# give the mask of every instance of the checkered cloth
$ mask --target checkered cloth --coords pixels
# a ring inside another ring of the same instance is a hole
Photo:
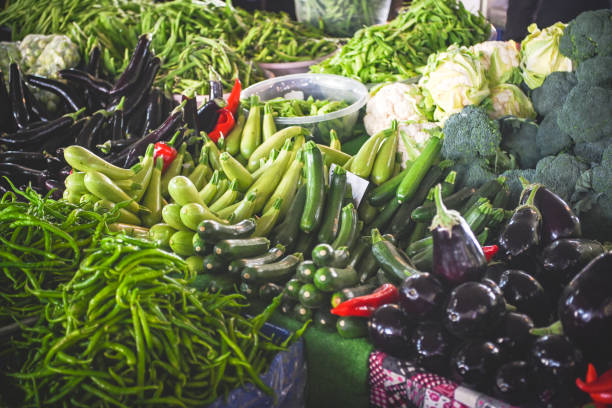
[[[409,361],[398,359],[376,350],[369,356],[369,370],[370,402],[372,406],[383,408],[513,408],[512,406],[462,386],[443,377],[428,372]]]

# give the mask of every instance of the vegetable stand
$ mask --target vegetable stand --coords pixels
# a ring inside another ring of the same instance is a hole
[[[609,57],[603,44],[582,50],[584,31],[594,22],[609,23],[610,11],[587,12],[570,23],[532,29],[523,43],[486,41],[491,30],[483,16],[472,15],[454,0],[417,0],[387,24],[364,26],[346,41],[329,38],[320,30],[272,12],[247,13],[228,2],[102,2],[91,12],[75,2],[60,15],[55,11],[24,12],[30,0],[17,0],[0,13],[0,24],[8,24],[19,41],[0,47],[0,322],[4,332],[0,371],[3,383],[0,404],[12,406],[372,406],[436,405],[551,406],[606,402],[609,394],[611,323],[606,308],[612,288],[609,275],[612,214],[609,207],[612,152],[608,114],[609,75],[599,69]],[[263,80],[258,63],[303,63],[324,58],[308,72]],[[348,13],[365,2],[349,2]],[[60,2],[52,1],[48,10],[60,10]],[[587,109],[585,97],[599,102]]]

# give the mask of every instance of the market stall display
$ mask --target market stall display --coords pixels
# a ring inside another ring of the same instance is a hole
[[[459,3],[443,0],[418,0],[391,23],[360,29],[335,57],[352,51],[351,61],[368,61],[356,76],[341,70],[344,76],[312,73],[285,76],[247,85],[252,60],[313,58],[336,47],[336,42],[279,14],[240,11],[229,3],[176,1],[100,4],[97,19],[83,24],[80,6],[37,22],[22,13],[10,17],[52,32],[85,25],[74,37],[81,47],[81,63],[47,75],[24,73],[27,58],[8,62],[8,81],[0,74],[0,169],[3,176],[0,206],[0,331],[2,388],[0,403],[18,406],[148,406],[161,404],[182,406],[297,403],[311,406],[366,405],[431,407],[446,403],[468,408],[480,403],[496,407],[607,403],[610,362],[609,269],[610,247],[609,182],[612,166],[609,118],[609,52],[604,39],[612,25],[610,10],[587,12],[568,24],[534,29],[520,47],[514,42],[486,41],[487,22],[468,14]],[[429,34],[425,43],[411,42],[414,53],[391,56],[384,51],[397,40],[419,34],[432,18],[450,30]],[[45,110],[33,87],[53,92],[60,103]],[[120,39],[115,28],[93,32],[104,20],[125,23],[126,35]],[[295,332],[281,334],[263,323],[269,320]],[[400,79],[406,81],[375,86],[368,99],[367,84]],[[6,10],[20,10],[25,1],[10,4]],[[374,46],[385,49],[373,59]],[[582,41],[592,29],[593,42]]]

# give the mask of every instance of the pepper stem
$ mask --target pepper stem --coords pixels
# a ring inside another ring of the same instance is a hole
[[[546,327],[538,328],[534,328],[530,330],[530,334],[537,336],[542,336],[555,334],[560,335],[564,334],[563,333],[563,329],[562,325],[560,321],[557,321]]]
[[[87,109],[84,107],[75,112],[66,114],[63,116],[68,117],[69,117],[76,121],[78,117],[79,116]]]

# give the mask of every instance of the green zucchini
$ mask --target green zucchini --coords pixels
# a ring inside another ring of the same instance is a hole
[[[273,242],[276,244],[282,244],[289,250],[295,246],[299,232],[300,217],[303,211],[306,194],[306,186],[302,185],[297,191],[283,221],[274,228],[273,233]]]
[[[164,206],[162,210],[162,218],[165,223],[169,225],[176,230],[188,231],[188,229],[183,223],[180,216],[181,206],[175,203],[171,203]]]
[[[394,275],[397,281],[402,282],[405,278],[417,273],[419,273],[409,261],[408,259],[404,257],[396,246],[382,237],[377,229],[372,229],[372,252],[379,264],[385,271]]]
[[[217,242],[214,248],[214,252],[218,255],[230,261],[235,259],[246,258],[261,255],[269,249],[270,245],[270,241],[264,237],[257,237],[253,238],[225,239]]]
[[[376,285],[372,284],[365,284],[357,286],[343,289],[339,291],[334,292],[331,298],[331,303],[332,307],[336,307],[339,304],[347,300],[357,297],[367,295],[371,293],[376,289]]]
[[[326,243],[332,243],[338,232],[343,200],[346,189],[347,179],[346,171],[342,167],[336,166],[331,176],[330,186],[327,201],[321,226],[318,235],[319,242]]]
[[[358,217],[357,212],[352,203],[350,203],[342,208],[341,223],[340,229],[336,238],[332,243],[331,246],[335,249],[340,247],[349,245],[355,237],[357,233],[358,225]]]
[[[239,275],[242,270],[245,266],[249,266],[265,264],[274,262],[280,259],[280,257],[285,253],[285,249],[282,245],[278,244],[267,251],[267,252],[260,256],[256,257],[236,259],[231,262],[228,267],[228,271],[232,274]]]
[[[228,239],[233,239],[248,238],[255,229],[256,225],[254,219],[250,218],[231,225],[225,224],[212,220],[205,220],[200,223],[197,230],[201,238],[210,242],[216,242]]]
[[[281,301],[280,307],[279,307],[282,314],[293,317],[294,311],[295,306],[300,304],[295,300],[291,299],[287,297],[283,297]],[[251,285],[244,282],[242,283],[245,285]]]
[[[206,272],[213,273],[225,273],[227,270],[227,261],[223,258],[213,253],[209,253],[208,255],[204,256],[203,261],[203,266]]]
[[[258,294],[259,287],[256,284],[248,282],[241,282],[238,288],[238,291],[248,299],[252,299],[256,297]],[[291,304],[291,307],[293,307],[293,304]]]
[[[169,245],[172,251],[181,256],[189,256],[194,255],[192,240],[194,232],[181,230],[176,232],[170,237],[169,241]]]
[[[298,265],[296,269],[296,277],[300,282],[305,283],[313,283],[314,275],[317,269],[318,269],[314,262],[310,260],[305,260]]]
[[[191,273],[195,274],[199,274],[205,272],[203,265],[203,260],[201,256],[194,255],[189,257],[185,260],[188,269]]]
[[[350,339],[355,338],[366,337],[368,333],[368,324],[367,326],[368,319],[361,317],[345,316],[337,319],[336,328],[338,333],[341,337]]]
[[[334,258],[334,248],[330,244],[322,243],[315,246],[312,251],[311,254],[312,259],[315,265],[319,267],[330,266]]]
[[[350,252],[347,246],[343,246],[335,249],[333,254],[333,258],[329,266],[340,268],[346,268],[350,259]]]
[[[305,307],[302,304],[298,303],[294,306],[293,313],[294,318],[301,322],[305,322],[308,320],[312,319],[313,315],[313,309]]]
[[[301,233],[296,244],[295,249],[296,252],[307,253],[311,253],[314,245],[316,244],[316,233],[304,234],[306,233]]]
[[[298,295],[300,303],[304,306],[310,308],[316,308],[321,307],[328,303],[328,296],[322,291],[318,289],[312,283],[308,283],[302,285],[299,290],[299,294]]]
[[[307,142],[304,146],[305,169],[307,192],[303,210],[300,222],[300,227],[302,231],[308,234],[317,230],[321,224],[325,200],[325,179],[323,159],[320,151],[314,142]]]
[[[326,331],[331,331],[336,330],[337,316],[331,314],[329,308],[321,307],[314,312],[313,319],[315,326],[316,327]]]
[[[226,275],[220,274],[215,276],[208,282],[208,290],[213,293],[220,292],[228,292],[233,291],[236,282],[234,278]]]
[[[476,192],[477,189],[465,187],[461,189],[445,198],[444,202],[447,208],[454,209],[458,208]],[[430,223],[436,212],[436,208],[433,201],[429,201],[414,209],[411,214],[411,218],[413,221]]]
[[[149,239],[153,241],[157,245],[161,248],[168,249],[169,247],[169,241],[171,237],[176,231],[176,230],[167,224],[163,223],[159,223],[152,226],[149,230]]]
[[[271,302],[273,298],[279,295],[283,291],[282,287],[272,282],[268,282],[260,286],[258,290],[259,298],[266,302]]]
[[[253,281],[261,283],[270,282],[279,282],[287,280],[294,272],[297,266],[303,259],[302,253],[294,253],[283,258],[282,260],[272,263],[260,265],[248,266],[244,268],[241,274],[242,279],[246,281]]]
[[[196,233],[197,234],[193,234],[192,244],[194,253],[201,256],[204,256],[212,252],[212,246],[204,240]]]
[[[299,300],[299,296],[300,288],[302,287],[303,283],[297,279],[295,278],[291,278],[285,285],[285,290],[286,296],[290,297],[292,299]]]
[[[333,292],[348,287],[356,285],[359,281],[358,274],[354,268],[345,268],[323,267],[315,271],[314,280],[315,286],[319,289],[326,292]]]

